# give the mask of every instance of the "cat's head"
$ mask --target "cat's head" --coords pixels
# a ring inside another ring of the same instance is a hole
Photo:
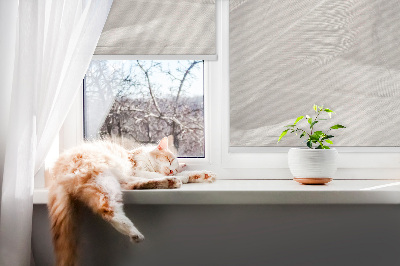
[[[159,143],[156,148],[151,151],[150,155],[152,158],[154,170],[164,175],[172,175],[176,174],[179,170],[180,169],[178,160],[176,156],[168,147],[168,138],[164,137]]]

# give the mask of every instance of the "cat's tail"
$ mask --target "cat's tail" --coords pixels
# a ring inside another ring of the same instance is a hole
[[[49,199],[48,206],[51,223],[51,227],[54,249],[56,256],[56,266],[72,266],[77,265],[77,250],[76,227],[76,207],[74,202],[70,195],[66,192],[64,188],[56,182],[56,183],[51,186],[49,190]]]

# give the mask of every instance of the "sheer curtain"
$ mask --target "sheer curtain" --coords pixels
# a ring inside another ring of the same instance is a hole
[[[19,0],[18,10],[8,23],[12,26],[16,23],[15,46],[15,55],[13,55],[13,75],[11,87],[11,103],[9,109],[9,120],[6,138],[6,146],[1,199],[0,235],[0,265],[29,265],[31,256],[30,252],[32,212],[33,178],[35,173],[42,164],[53,139],[59,130],[77,93],[94,51],[111,6],[113,0]],[[0,50],[1,57],[9,55],[10,50]],[[0,100],[0,105],[7,101],[5,97]]]

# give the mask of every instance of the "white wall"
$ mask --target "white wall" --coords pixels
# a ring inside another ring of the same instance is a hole
[[[88,266],[114,265],[157,266],[179,265],[190,266],[227,265],[231,266],[240,265],[246,266],[261,265],[282,266],[286,265],[309,266],[315,265],[332,266],[369,266],[400,265],[400,206],[392,205],[322,205],[316,206],[306,205],[216,205],[210,206],[198,205],[131,205],[126,206],[127,213],[147,239],[141,244],[131,244],[127,238],[122,236],[97,216],[90,214],[88,210],[83,211],[80,239],[81,265]],[[35,205],[33,221],[33,250],[37,266],[52,265],[53,258],[48,223],[46,205]]]

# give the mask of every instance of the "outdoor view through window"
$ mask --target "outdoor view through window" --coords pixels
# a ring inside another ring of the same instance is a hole
[[[89,140],[103,138],[118,138],[127,146],[139,144],[156,144],[163,136],[169,136],[170,141],[173,145],[172,149],[176,149],[179,157],[204,157],[204,124],[203,61],[185,60],[162,60],[158,61],[144,60],[127,61],[123,60],[93,60],[90,65],[85,78],[84,93],[84,122],[85,138]]]

